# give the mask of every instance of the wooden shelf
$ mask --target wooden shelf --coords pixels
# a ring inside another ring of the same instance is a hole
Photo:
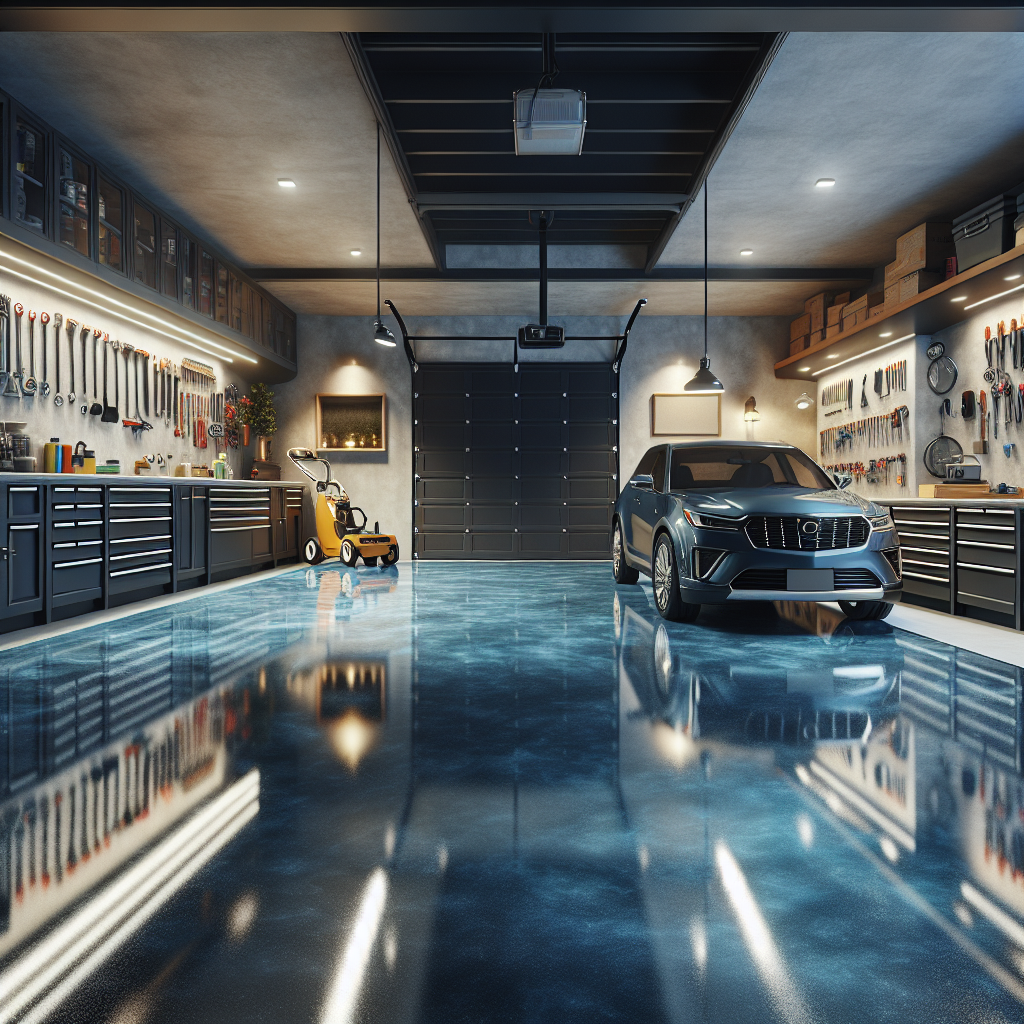
[[[914,335],[932,335],[996,306],[988,303],[968,309],[972,305],[1019,287],[1018,296],[1024,298],[1024,244],[953,277],[851,330],[835,336],[775,364],[775,377],[782,379],[814,380],[824,372],[847,360],[861,356]],[[967,296],[963,302],[952,302],[953,297]],[[1012,275],[1021,275],[1020,280],[1006,281]]]

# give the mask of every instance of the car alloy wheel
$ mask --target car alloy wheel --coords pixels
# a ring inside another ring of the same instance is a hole
[[[613,572],[617,578],[619,574],[622,560],[622,543],[621,528],[616,524],[613,534],[612,550]]]
[[[621,522],[616,521],[613,528],[612,541],[612,558],[613,578],[617,584],[636,584],[639,579],[639,571],[629,566],[625,559]]]
[[[673,571],[668,543],[659,543],[655,559],[653,585],[656,601],[660,610],[663,611],[668,608],[672,595]]]

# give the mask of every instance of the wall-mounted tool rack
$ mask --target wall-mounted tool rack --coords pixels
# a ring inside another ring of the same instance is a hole
[[[890,507],[900,537],[905,601],[925,604],[953,614],[981,618],[1024,630],[1022,570],[1024,503],[1009,501],[944,502],[924,500],[893,503]]]
[[[285,483],[214,482],[206,478],[117,478],[113,481],[97,477],[0,474],[0,633],[201,585],[298,559],[303,540],[303,488]]]

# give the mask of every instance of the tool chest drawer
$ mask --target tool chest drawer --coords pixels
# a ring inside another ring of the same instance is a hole
[[[51,570],[52,586],[52,595],[55,599],[72,597],[84,600],[100,592],[102,587],[103,562],[102,553],[91,554],[91,549],[68,551],[66,558],[63,552],[55,552]]]
[[[209,495],[211,533],[230,532],[239,532],[269,527],[271,518],[271,494],[269,488],[254,488],[243,495],[228,492],[224,489],[211,488]]]
[[[952,509],[948,506],[930,507],[903,505],[892,505],[890,509],[900,539],[903,570],[903,585],[905,594],[914,594],[945,603],[949,602],[951,593],[951,543],[950,526]]]
[[[121,487],[111,486],[108,490],[109,500],[111,507],[120,506],[134,507],[141,503],[150,503],[155,502],[170,503],[172,499],[172,490],[171,486],[161,487]]]
[[[98,540],[102,538],[103,519],[85,519],[55,522],[51,524],[51,539],[55,542],[60,542],[84,540]]]
[[[7,514],[10,519],[30,518],[37,517],[41,514],[43,506],[42,485],[12,485],[7,488]]]
[[[53,521],[64,521],[88,518],[102,518],[104,514],[104,505],[102,494],[58,495],[54,494],[51,499],[50,512]]]
[[[135,516],[110,520],[108,529],[111,541],[127,538],[134,538],[146,536],[152,534],[170,532],[171,528],[172,517],[169,510],[164,514],[144,516]]]
[[[1018,599],[1016,572],[1018,558],[1017,515],[1012,508],[959,508],[956,513],[956,531],[957,603],[1015,617]]]

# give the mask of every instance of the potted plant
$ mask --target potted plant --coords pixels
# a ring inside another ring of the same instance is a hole
[[[250,435],[252,402],[248,396],[242,396],[239,400],[237,406],[237,419],[242,428],[241,433],[241,443],[243,447],[247,447],[250,443]]]
[[[249,395],[248,422],[252,430],[257,436],[257,447],[256,460],[261,461],[270,461],[272,435],[277,431],[276,414],[273,403],[273,392],[264,384],[254,384]]]

